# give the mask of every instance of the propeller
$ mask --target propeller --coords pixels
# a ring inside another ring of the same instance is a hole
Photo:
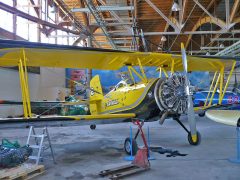
[[[190,141],[192,141],[192,144],[198,144],[198,140],[199,136],[196,129],[196,122],[194,110],[193,105],[193,100],[192,95],[190,91],[190,86],[188,74],[188,67],[186,51],[185,50],[184,45],[185,44],[181,43],[182,62],[183,64],[183,72],[186,80],[185,81],[185,90],[187,97],[187,112],[188,120],[190,128],[189,138],[191,138]]]

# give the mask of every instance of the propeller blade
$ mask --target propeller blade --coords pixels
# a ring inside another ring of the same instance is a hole
[[[183,42],[182,44],[181,42],[181,46],[182,60],[184,73],[188,74],[187,73],[188,66],[187,63],[187,59],[186,52],[184,46]]]
[[[187,57],[185,49],[183,43],[181,43],[182,62],[183,64],[184,74],[186,79],[185,84],[186,92],[188,99],[188,110],[187,112],[188,120],[190,128],[191,135],[192,139],[193,142],[197,142],[197,137],[196,122],[194,110],[193,105],[192,95],[190,93],[190,86],[188,76],[188,72]]]

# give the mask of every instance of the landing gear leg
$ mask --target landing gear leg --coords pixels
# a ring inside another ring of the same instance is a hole
[[[181,127],[187,132],[188,136],[188,140],[189,144],[194,145],[199,145],[201,141],[201,134],[198,132],[197,131],[196,137],[197,138],[193,140],[191,133],[184,125],[179,119],[180,118],[174,118],[174,120],[176,120]]]

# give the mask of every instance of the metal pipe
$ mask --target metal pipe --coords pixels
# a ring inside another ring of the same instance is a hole
[[[95,8],[100,12],[107,11],[129,11],[134,10],[134,6],[99,6]],[[72,11],[70,12],[85,12],[89,13],[90,12],[89,8],[74,8],[70,10]]]

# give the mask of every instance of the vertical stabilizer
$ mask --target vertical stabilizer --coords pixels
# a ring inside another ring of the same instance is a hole
[[[97,76],[94,76],[90,82],[90,108],[91,114],[98,114],[101,110],[100,111],[101,107],[101,102],[103,99],[103,95],[102,88],[99,75],[95,75]]]

